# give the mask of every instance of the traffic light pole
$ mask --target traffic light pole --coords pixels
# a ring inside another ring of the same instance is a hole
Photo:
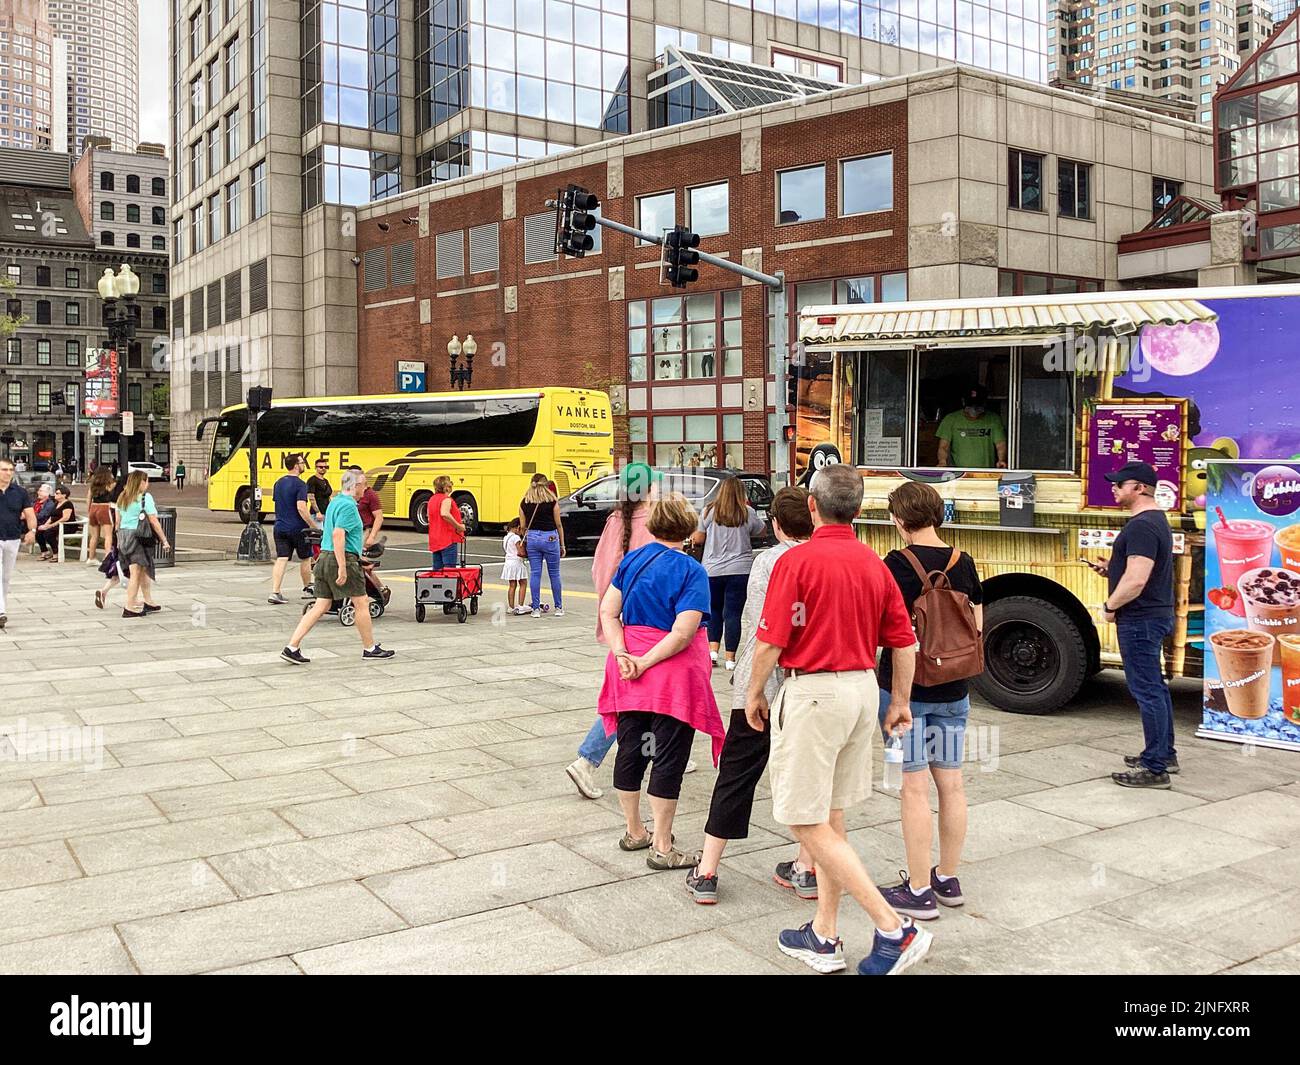
[[[723,258],[703,252],[697,252],[698,260],[764,285],[774,293],[774,315],[777,333],[775,368],[776,460],[773,471],[773,482],[778,488],[790,483],[789,445],[785,439],[785,431],[788,423],[786,369],[789,332],[789,314],[788,297],[783,271],[769,275]],[[593,220],[602,227],[634,237],[646,243],[663,246],[663,236],[649,233],[600,216],[595,216]],[[546,200],[546,206],[552,208],[562,207],[558,200]]]

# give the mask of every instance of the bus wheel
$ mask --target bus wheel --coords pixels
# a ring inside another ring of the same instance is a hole
[[[244,488],[236,496],[236,511],[241,522],[247,524],[253,520],[252,511],[252,493],[250,489]],[[259,513],[255,519],[259,524],[265,520],[265,514]]]
[[[432,493],[424,492],[419,492],[412,498],[409,515],[412,523],[417,531],[427,533],[429,527],[428,510],[428,505]]]
[[[1087,645],[1075,622],[1065,612],[1049,602],[1029,596],[1012,596],[987,604],[984,609],[985,672],[971,681],[975,690],[995,707],[1015,713],[1039,715],[1053,712],[1072,700],[1082,687],[1088,672]]]
[[[466,529],[465,535],[470,536],[478,534],[479,526],[477,504],[473,496],[467,492],[454,493],[452,498],[461,511],[462,521]]]

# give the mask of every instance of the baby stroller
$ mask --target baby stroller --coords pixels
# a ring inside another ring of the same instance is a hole
[[[379,542],[364,550],[361,561],[361,568],[364,577],[370,618],[376,619],[383,615],[386,605],[385,589],[381,585],[375,572],[381,565],[379,561],[385,549],[386,537]],[[355,607],[351,599],[334,599],[328,613],[337,616],[341,624],[348,628],[356,624]],[[309,529],[304,534],[313,551],[313,569],[321,554],[321,534],[319,529]],[[305,615],[311,608],[312,604],[308,604],[303,611]]]

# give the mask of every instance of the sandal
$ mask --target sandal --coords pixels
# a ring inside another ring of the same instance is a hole
[[[102,609],[104,608],[104,596],[102,591],[97,590],[95,593],[95,604],[97,608]]]
[[[619,848],[624,851],[637,851],[650,849],[653,842],[653,832],[647,825],[646,829],[647,833],[646,837],[639,839],[632,837],[629,833],[625,833],[619,842]],[[675,834],[672,838],[675,844]]]
[[[653,870],[674,870],[697,867],[699,863],[701,855],[697,852],[684,853],[673,847],[667,854],[661,853],[652,848],[646,860],[647,866]]]

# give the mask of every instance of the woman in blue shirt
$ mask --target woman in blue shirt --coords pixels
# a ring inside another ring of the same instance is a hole
[[[152,496],[147,490],[147,473],[138,470],[130,473],[117,502],[121,521],[118,537],[119,556],[122,564],[129,566],[129,582],[122,617],[135,618],[162,610],[161,606],[153,603],[152,587],[155,575],[153,543],[141,542],[140,533],[147,528],[153,528],[153,541],[170,551],[170,546],[157,516],[158,512]]]
[[[710,682],[711,668],[704,625],[709,616],[710,594],[707,576],[702,566],[679,549],[696,527],[696,514],[680,492],[652,502],[646,528],[655,540],[625,555],[599,605],[602,628],[610,649],[598,705],[608,735],[619,734],[613,781],[628,828],[618,845],[626,851],[649,849],[646,865],[655,870],[690,868],[698,858],[673,847],[672,825],[695,730],[711,735],[715,766],[725,733]],[[653,835],[642,824],[640,798],[642,782],[653,760],[647,788],[654,820]]]

